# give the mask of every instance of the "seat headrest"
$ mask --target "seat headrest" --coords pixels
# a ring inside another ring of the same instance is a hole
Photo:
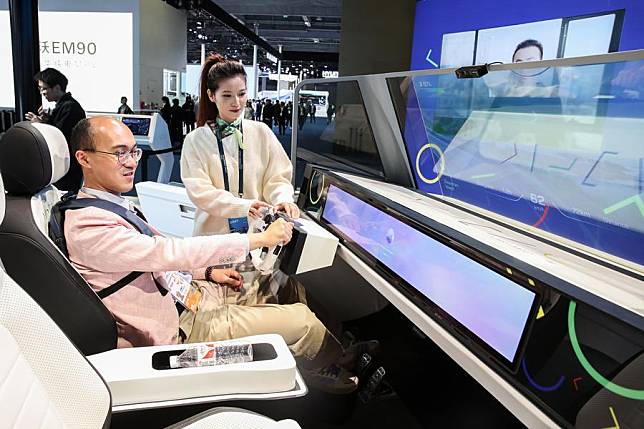
[[[45,124],[25,121],[14,124],[0,139],[0,172],[4,180],[4,186],[8,193],[14,195],[32,195],[63,177],[68,171],[70,164],[70,155],[66,139],[60,130],[53,126]]]

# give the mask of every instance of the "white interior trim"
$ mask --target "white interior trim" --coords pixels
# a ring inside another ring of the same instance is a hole
[[[67,142],[62,132],[57,127],[37,122],[31,124],[35,129],[41,133],[49,149],[50,159],[52,167],[52,176],[49,184],[56,182],[64,176],[68,172],[70,165],[70,154]]]

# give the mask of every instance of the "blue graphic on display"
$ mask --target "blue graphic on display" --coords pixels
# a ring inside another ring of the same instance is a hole
[[[558,390],[563,384],[565,380],[565,376],[561,375],[558,380],[554,384],[547,386],[542,385],[536,382],[533,378],[529,373],[527,367],[525,357],[521,363],[521,367],[524,374],[529,383],[535,388],[543,392],[552,392]]]
[[[335,186],[330,184],[322,217],[328,223],[378,260],[511,362],[514,361],[536,295],[532,291],[489,269]]]

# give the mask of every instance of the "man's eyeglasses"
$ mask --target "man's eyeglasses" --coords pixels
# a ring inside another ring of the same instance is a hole
[[[114,152],[109,152],[90,149],[84,149],[84,151],[89,152],[101,153],[116,156],[118,161],[119,165],[123,165],[127,162],[128,158],[132,158],[137,163],[141,160],[143,150],[138,147],[126,152],[122,151]]]

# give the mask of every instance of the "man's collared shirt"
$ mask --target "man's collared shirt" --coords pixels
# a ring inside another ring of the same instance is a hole
[[[114,194],[109,192],[95,189],[87,187],[82,187],[81,192],[95,197],[99,199],[105,200],[120,205],[126,209],[134,212],[133,207],[130,201],[126,198],[118,194]]]

